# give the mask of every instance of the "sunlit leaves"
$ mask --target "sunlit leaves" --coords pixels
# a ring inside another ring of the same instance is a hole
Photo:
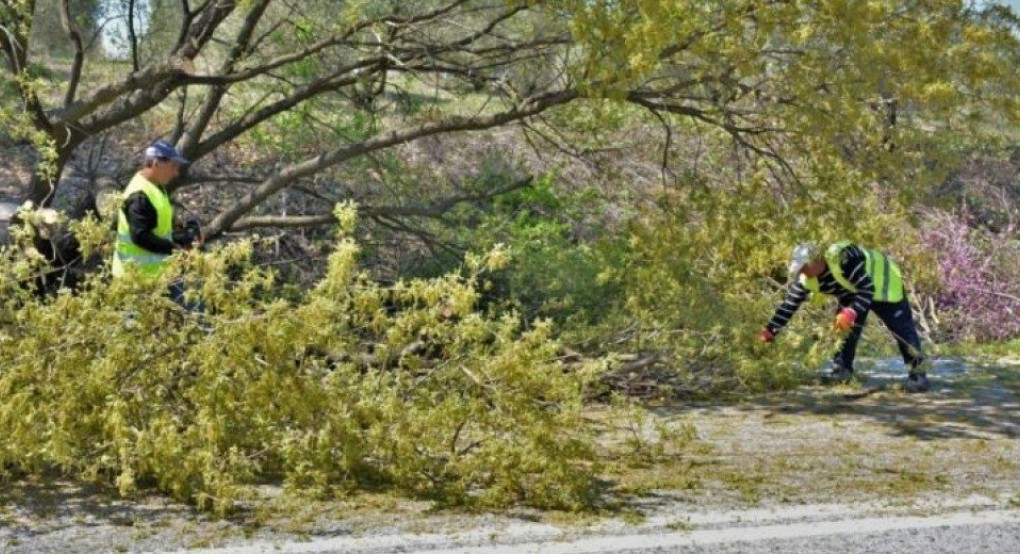
[[[487,316],[478,311],[478,274],[506,263],[505,248],[472,259],[467,272],[385,286],[368,281],[357,265],[357,244],[344,236],[354,228],[355,207],[339,206],[336,212],[343,228],[327,273],[317,287],[295,302],[274,298],[272,273],[250,265],[251,246],[243,241],[208,253],[187,252],[173,263],[204,299],[207,312],[201,316],[184,313],[163,295],[164,283],[144,283],[95,274],[80,291],[44,299],[18,294],[16,264],[0,265],[0,289],[6,311],[0,322],[0,391],[6,400],[0,407],[0,467],[36,471],[55,466],[72,475],[113,485],[126,495],[151,485],[203,507],[228,510],[244,484],[279,475],[288,487],[318,494],[342,494],[367,486],[380,486],[449,503],[501,506],[521,502],[544,507],[579,508],[590,502],[596,471],[591,433],[580,416],[583,394],[592,372],[579,368],[568,372],[556,361],[557,346],[547,321],[526,326],[513,314]],[[90,236],[98,232],[85,223],[80,229]],[[22,257],[7,251],[7,263]]]

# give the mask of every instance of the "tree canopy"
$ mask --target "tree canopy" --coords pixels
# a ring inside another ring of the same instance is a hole
[[[306,213],[274,213],[266,204],[275,195],[298,186],[316,188],[315,177],[420,138],[525,123],[564,104],[603,98],[638,106],[659,116],[668,134],[694,124],[708,132],[719,132],[781,187],[805,182],[816,167],[847,162],[857,173],[853,178],[900,182],[917,176],[899,173],[929,154],[941,131],[993,133],[1000,123],[1018,120],[1016,16],[1002,7],[977,8],[955,0],[896,2],[723,0],[715,2],[547,0],[458,0],[407,2],[290,2],[269,0],[186,2],[17,0],[0,7],[0,46],[6,67],[3,117],[12,134],[29,138],[39,151],[37,170],[25,197],[42,206],[52,202],[69,159],[84,145],[145,117],[152,134],[170,137],[195,164],[179,188],[214,181],[243,192],[215,214],[207,228],[210,234],[256,227],[330,224],[334,194]],[[455,196],[425,205],[407,201],[364,205],[363,213],[409,214],[438,212],[462,199]],[[219,162],[221,154],[254,147],[249,171]],[[57,14],[65,44],[57,49],[53,14]],[[114,47],[93,38],[104,32],[118,37]]]

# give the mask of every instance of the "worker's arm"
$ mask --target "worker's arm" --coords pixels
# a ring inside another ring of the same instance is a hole
[[[783,302],[777,309],[765,328],[773,335],[777,333],[787,325],[790,319],[808,297],[810,293],[798,280],[789,286],[786,297]]]
[[[124,210],[130,231],[132,242],[136,245],[150,252],[161,254],[171,254],[174,247],[173,243],[156,235],[154,231],[158,224],[158,214],[146,195],[142,192],[136,192],[125,199]]]

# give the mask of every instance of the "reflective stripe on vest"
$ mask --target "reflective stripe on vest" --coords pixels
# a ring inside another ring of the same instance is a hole
[[[882,253],[876,250],[858,247],[865,253],[866,260],[865,271],[871,279],[875,290],[873,300],[892,303],[900,302],[904,297],[901,271],[895,263]],[[853,293],[857,293],[857,288],[842,274],[841,259],[842,251],[853,243],[846,241],[841,241],[831,245],[826,251],[825,256],[826,263],[835,280],[843,287]]]
[[[137,265],[143,275],[158,276],[166,266],[169,255],[151,252],[135,244],[131,237],[130,227],[122,205],[118,213],[118,229],[117,242],[113,262],[113,274],[118,277],[125,274],[124,266],[128,263]],[[172,206],[168,197],[161,188],[146,179],[140,174],[136,174],[124,192],[124,200],[138,192],[143,192],[157,213],[157,225],[153,232],[156,236],[169,241],[172,237]]]

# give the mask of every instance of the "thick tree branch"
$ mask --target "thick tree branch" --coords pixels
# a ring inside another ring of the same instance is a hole
[[[223,22],[237,7],[237,0],[211,0],[207,5],[203,5],[199,13],[199,18],[192,22],[185,40],[175,51],[178,56],[184,59],[191,60],[195,58],[203,48],[213,37],[216,31]]]
[[[208,91],[206,98],[197,116],[184,134],[180,143],[180,147],[186,156],[194,156],[194,146],[197,142],[199,137],[204,133],[218,109],[223,98],[228,90],[226,86],[217,86]],[[221,73],[228,73],[232,72],[236,64],[245,56],[255,29],[265,12],[271,0],[259,0],[249,11],[242,26],[237,35],[233,49],[221,67]]]
[[[60,109],[52,110],[49,115],[57,122],[70,122],[79,120],[106,105],[129,93],[149,87],[155,82],[165,79],[179,72],[179,62],[168,61],[162,64],[149,66],[131,74],[121,82],[98,88],[86,97]]]
[[[145,88],[126,95],[115,97],[109,105],[103,110],[90,117],[80,120],[76,127],[86,133],[94,134],[130,120],[155,107],[165,100],[180,84],[174,73],[169,76],[153,81]]]
[[[567,89],[532,98],[509,110],[489,115],[469,117],[461,116],[452,116],[439,121],[387,132],[359,143],[335,149],[287,167],[272,176],[242,198],[230,209],[219,214],[209,225],[209,233],[212,237],[232,228],[233,224],[268,197],[299,179],[373,151],[412,141],[427,136],[462,131],[480,130],[498,126],[538,114],[551,107],[569,102],[579,97],[579,91],[572,89]]]
[[[358,206],[359,215],[370,218],[387,218],[396,219],[409,217],[440,218],[457,205],[467,202],[485,201],[530,186],[534,178],[528,177],[514,182],[504,187],[478,194],[452,196],[429,206]],[[231,225],[232,232],[264,227],[281,228],[299,228],[316,227],[334,224],[336,220],[332,213],[294,216],[274,215],[245,217]]]
[[[83,98],[60,109],[50,111],[48,115],[54,124],[73,124],[118,100],[122,100],[121,104],[110,108],[110,112],[83,126],[92,127],[93,131],[107,122],[120,123],[157,104],[173,91],[173,87],[159,87],[161,83],[165,84],[184,75],[182,68],[186,61],[194,58],[212,35],[216,28],[235,8],[234,0],[217,0],[214,8],[202,12],[203,17],[192,25],[184,45],[177,49],[175,54],[168,57],[163,61],[134,71],[123,80],[97,89]],[[187,84],[183,79],[173,84],[179,86]],[[123,100],[130,95],[134,95],[133,99]],[[154,95],[154,89],[160,93]],[[142,90],[145,94],[136,94]]]

